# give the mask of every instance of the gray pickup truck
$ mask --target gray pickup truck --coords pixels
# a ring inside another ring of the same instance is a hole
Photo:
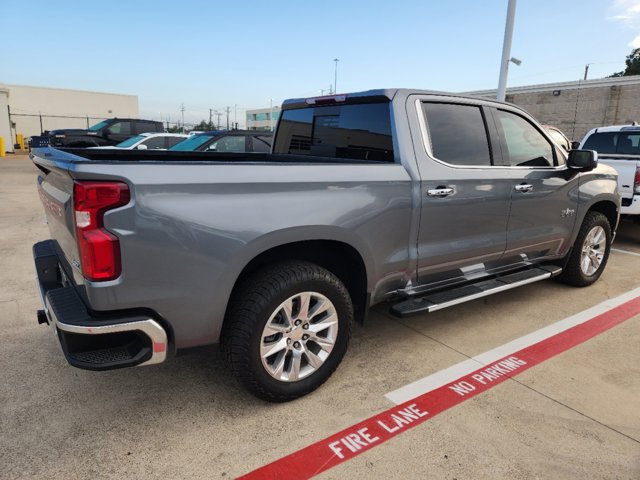
[[[371,305],[386,301],[397,316],[432,311],[555,276],[570,284],[583,287],[596,281],[604,270],[619,217],[620,201],[614,169],[597,164],[597,153],[584,150],[562,151],[529,115],[515,106],[482,99],[415,90],[389,89],[284,102],[271,153],[242,154],[173,152],[36,149],[31,158],[40,171],[37,182],[52,238],[34,245],[33,252],[44,308],[38,312],[38,322],[53,324],[67,360],[76,367],[100,370],[163,362],[167,355],[219,342],[232,372],[253,394],[270,401],[292,400],[319,387],[340,364],[349,343],[352,321],[363,322]]]

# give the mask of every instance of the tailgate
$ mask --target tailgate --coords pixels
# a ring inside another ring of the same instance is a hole
[[[78,269],[79,261],[78,249],[75,236],[75,224],[72,193],[74,182],[69,172],[68,162],[52,160],[60,153],[64,159],[65,154],[52,149],[35,149],[32,154],[32,160],[40,171],[37,180],[38,191],[45,213],[47,222],[52,239],[56,241],[68,263]]]
[[[615,169],[618,174],[618,185],[620,194],[622,198],[632,198],[634,194],[633,190],[637,166],[640,159],[636,158],[623,158],[619,156],[614,157],[603,154],[598,154],[598,161]]]

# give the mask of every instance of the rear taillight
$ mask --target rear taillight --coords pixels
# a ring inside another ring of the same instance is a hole
[[[634,186],[634,192],[640,194],[640,166],[638,166],[635,173]]]
[[[120,274],[121,270],[119,241],[116,236],[106,230],[103,225],[103,218],[106,211],[128,204],[130,198],[130,194],[127,184],[120,182],[106,182],[76,181],[74,185],[74,212],[78,247],[82,272],[85,278],[92,281],[105,281],[117,278]]]

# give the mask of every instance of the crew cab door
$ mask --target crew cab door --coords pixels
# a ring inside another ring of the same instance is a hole
[[[413,107],[420,122],[421,138],[420,145],[414,144],[421,180],[421,209],[418,239],[418,281],[424,287],[464,280],[492,269],[502,256],[506,246],[506,232],[511,198],[512,178],[509,169],[497,167],[494,157],[498,142],[491,115],[487,116],[482,101],[430,96],[423,99],[412,96],[409,101],[409,113]]]
[[[567,170],[564,153],[554,145],[538,126],[519,111],[497,108],[492,111],[500,139],[501,152],[503,161],[511,173],[511,207],[507,231],[507,244],[504,259],[506,263],[519,263],[539,259],[564,256],[570,248],[569,242],[574,228],[578,202],[578,175]]]

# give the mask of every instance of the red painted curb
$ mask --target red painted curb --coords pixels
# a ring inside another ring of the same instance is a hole
[[[544,361],[588,340],[640,313],[640,296],[589,320],[514,353],[445,385],[383,412],[238,478],[245,480],[266,479],[308,479],[387,441],[405,431],[416,426],[461,403]]]

